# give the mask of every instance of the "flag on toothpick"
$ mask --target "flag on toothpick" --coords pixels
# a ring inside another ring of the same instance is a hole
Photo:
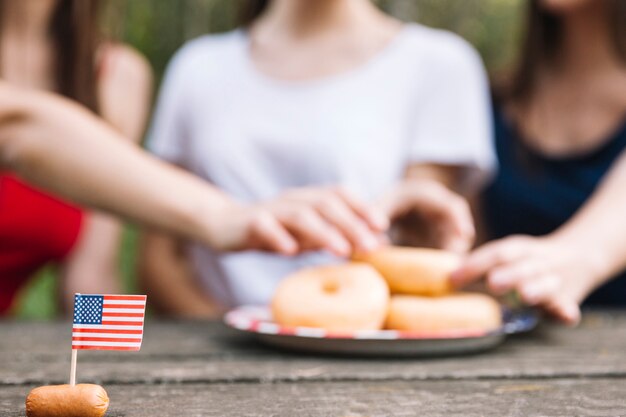
[[[136,351],[140,349],[142,342],[145,311],[147,297],[143,295],[91,295],[75,294],[72,336],[72,350],[79,350],[87,349],[94,350],[123,350]]]

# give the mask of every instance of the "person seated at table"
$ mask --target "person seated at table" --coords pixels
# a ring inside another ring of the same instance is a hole
[[[380,225],[417,210],[438,233],[436,244],[451,250],[466,251],[474,241],[473,221],[466,201],[451,190],[475,190],[495,163],[491,147],[488,87],[480,58],[468,44],[455,35],[414,24],[404,24],[382,13],[368,0],[277,0],[247,2],[241,29],[225,34],[204,36],[187,44],[176,54],[167,71],[149,139],[149,147],[158,156],[202,176],[238,200],[252,202],[279,196],[277,210],[310,201],[315,207],[297,219],[299,227],[328,232],[337,237],[333,253],[317,253],[291,258],[255,253],[225,255],[156,233],[146,234],[141,263],[142,281],[153,304],[170,314],[207,317],[217,310],[243,304],[263,304],[269,301],[280,278],[304,266],[333,262],[355,251],[366,251],[376,247],[379,238],[369,231],[360,215],[363,205],[378,206],[384,215]]]
[[[104,40],[98,30],[100,15],[99,0],[1,0],[0,5],[0,75],[4,81],[23,87],[54,91],[74,100],[94,111],[130,141],[137,144],[142,137],[151,99],[151,70],[144,58],[128,46],[112,41]],[[96,212],[90,212],[36,188],[9,172],[0,172],[0,315],[6,313],[13,305],[19,291],[42,266],[53,262],[60,267],[62,304],[67,312],[72,309],[74,292],[119,292],[118,257],[122,228],[121,223],[109,216]]]
[[[515,289],[527,304],[541,306],[561,320],[576,324],[580,315],[579,304],[626,306],[626,223],[623,218],[626,211],[626,13],[626,2],[619,0],[534,0],[529,3],[529,16],[520,63],[510,81],[496,89],[495,124],[497,151],[501,167],[499,174],[482,197],[483,218],[492,242],[476,250],[455,277],[459,286],[486,276],[489,288],[498,295]]]

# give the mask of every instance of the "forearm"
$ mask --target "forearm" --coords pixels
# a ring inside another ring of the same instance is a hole
[[[222,228],[220,215],[236,204],[218,190],[189,174],[160,162],[125,141],[111,129],[77,105],[50,95],[20,92],[20,98],[0,93],[0,158],[5,166],[30,182],[82,204],[112,212],[149,225],[165,229],[212,246],[216,245],[217,234]]]
[[[626,268],[626,245],[624,245],[624,236],[626,236],[626,223],[624,219],[626,207],[626,152],[620,157],[594,194],[572,219],[551,235],[568,247],[580,254],[581,267],[587,268],[590,278],[594,280],[594,285],[600,285]]]
[[[211,318],[219,316],[219,309],[216,305],[197,283],[189,261],[173,239],[165,235],[154,233],[148,233],[144,236],[139,266],[139,278],[142,286],[158,310],[165,314],[179,317],[198,318]]]
[[[61,283],[59,287],[59,295],[62,308],[66,314],[72,312],[74,304],[74,296],[76,293],[91,294],[117,294],[122,292],[121,278],[118,269],[113,269],[90,263],[88,258],[76,261],[71,260],[65,264],[61,272]]]
[[[83,262],[79,262],[65,265],[61,273],[62,284],[59,287],[59,295],[61,308],[65,314],[73,312],[74,303],[74,295],[77,293],[90,294],[117,294],[122,292],[121,280],[118,271],[106,269],[100,269],[90,264]]]
[[[115,218],[99,213],[88,213],[85,214],[78,241],[64,265],[62,277],[63,281],[61,298],[65,301],[67,311],[71,311],[74,293],[80,292],[85,293],[118,293],[121,288],[119,249],[123,230],[123,226]]]
[[[204,319],[217,318],[220,314],[220,310],[208,298],[204,296],[196,283],[192,282],[188,276],[180,269],[170,266],[159,270],[151,269],[151,272],[143,271],[142,276],[143,288],[158,312],[168,316],[185,318]]]

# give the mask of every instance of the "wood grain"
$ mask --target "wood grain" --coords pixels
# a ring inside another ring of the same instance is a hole
[[[113,403],[107,417],[252,416],[335,416],[339,417],[392,416],[613,416],[626,415],[626,312],[596,312],[588,314],[580,327],[573,329],[547,324],[530,334],[512,338],[494,350],[473,356],[422,359],[325,357],[278,351],[262,346],[215,323],[191,322],[147,323],[143,350],[137,353],[81,352],[79,356],[78,381],[104,384]],[[24,399],[32,386],[52,383],[65,383],[68,375],[70,352],[70,323],[9,323],[0,323],[0,417],[24,416]]]
[[[626,406],[623,400],[626,382],[601,379],[592,381],[569,380],[536,381],[532,380],[502,381],[402,381],[314,383],[307,382],[268,384],[203,384],[106,386],[111,402],[107,417],[202,416],[224,416],[327,417],[430,416],[434,417],[473,416],[599,416],[618,416],[626,414]],[[0,389],[0,414],[4,417],[24,417],[23,401],[30,387],[13,387]]]
[[[220,382],[263,382],[305,380],[312,381],[448,379],[501,378],[553,378],[589,376],[626,377],[626,314],[590,314],[579,328],[572,329],[554,325],[545,325],[530,335],[512,338],[494,350],[473,356],[427,359],[375,359],[308,356],[273,350],[230,332],[217,323],[186,322],[182,323],[153,323],[147,326],[143,349],[137,353],[81,352],[79,358],[79,380],[104,383]],[[20,323],[0,325],[0,363],[11,364],[0,371],[0,384],[57,383],[66,381],[69,361],[69,323],[44,324]]]

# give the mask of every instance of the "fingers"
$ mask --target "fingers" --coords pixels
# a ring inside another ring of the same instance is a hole
[[[577,302],[573,300],[562,298],[558,298],[548,303],[544,306],[545,310],[553,316],[568,325],[573,326],[577,325],[580,321],[581,317],[581,313],[580,308]]]
[[[370,228],[378,232],[382,232],[388,229],[390,222],[388,216],[385,215],[384,211],[377,207],[367,205],[355,197],[349,192],[343,188],[340,187],[335,190],[336,195],[353,211],[365,221]]]
[[[300,249],[318,250],[325,249],[338,256],[348,256],[351,252],[351,246],[349,242],[335,227],[330,224],[322,217],[320,213],[313,209],[308,207],[295,206],[279,215],[279,220],[287,229],[300,243]]]
[[[541,307],[554,317],[559,320],[569,325],[575,325],[579,322],[581,314],[577,301],[566,296],[564,289],[561,284],[562,278],[555,275],[548,274],[546,275],[540,275],[531,280],[521,281],[518,286],[518,291],[523,301],[528,305],[536,305]]]
[[[346,256],[355,251],[368,252],[378,247],[381,243],[380,234],[389,225],[386,217],[379,211],[369,207],[341,188],[333,187],[326,188],[309,188],[293,190],[286,193],[278,199],[272,207],[279,214],[279,220],[284,223],[290,231],[297,233],[296,238],[307,240],[306,249],[327,249],[340,256]]]
[[[249,228],[249,238],[250,243],[253,248],[277,252],[284,255],[294,255],[299,249],[297,242],[276,218],[270,212],[260,211],[252,218]]]
[[[498,295],[503,294],[515,288],[521,283],[530,281],[536,278],[541,271],[537,264],[532,260],[520,260],[502,264],[496,267],[491,271],[487,273],[487,285],[490,291]],[[532,288],[529,294],[533,293]]]
[[[473,225],[464,230],[460,223],[464,221],[462,214],[460,217],[448,210],[449,211],[438,213],[436,218],[429,219],[429,223],[432,224],[435,231],[435,243],[442,249],[461,254],[467,253],[472,247],[475,237]]]
[[[378,247],[380,242],[377,236],[359,216],[355,215],[354,211],[341,199],[330,197],[323,201],[318,206],[318,211],[326,221],[339,230],[347,239],[350,242],[352,251],[359,251],[366,252],[371,251]]]
[[[444,186],[439,184],[430,184],[429,186],[422,189],[413,202],[413,208],[426,214],[431,217],[437,217],[444,221],[448,222],[450,230],[460,236],[471,236],[472,238],[475,233],[474,224],[469,205],[466,200],[448,189]]]
[[[304,250],[318,250],[325,249],[339,256],[346,256],[350,254],[350,245],[346,239],[323,219],[320,214],[311,208],[292,205],[282,207],[274,212],[258,207],[254,207],[248,227],[247,240],[243,246],[245,248],[253,248],[277,252],[286,255],[292,255]]]
[[[512,237],[487,244],[473,252],[466,260],[463,266],[451,276],[452,282],[455,286],[462,287],[478,280],[485,276],[499,266],[507,264],[521,258],[529,249],[525,238]],[[504,278],[496,278],[496,282]]]
[[[576,300],[566,296],[567,291],[563,286],[563,278],[548,272],[535,261],[531,259],[516,262],[497,268],[486,277],[489,290],[496,295],[501,295],[509,291],[515,290],[525,305],[541,307],[557,319],[569,325],[575,325],[580,319],[580,309]]]
[[[443,233],[442,238],[442,248],[452,251],[461,253],[466,252],[471,248],[475,238],[475,229],[470,207],[466,200],[444,188],[441,204],[437,206],[435,216],[439,218]]]
[[[528,280],[520,280],[518,287],[518,291],[523,302],[528,305],[538,305],[545,304],[557,296],[560,289],[560,279],[553,275],[550,274],[546,275],[540,275]]]
[[[466,200],[441,184],[431,180],[415,179],[406,181],[379,201],[379,206],[392,217],[396,217],[405,214],[410,211],[416,211],[424,216],[439,233],[439,244],[444,249],[456,252],[466,252],[472,246],[475,236],[475,229],[470,207]]]
[[[516,236],[488,244],[477,250],[468,258],[460,270],[453,274],[453,283],[462,286],[485,276],[488,289],[495,295],[503,295],[513,290],[517,293],[524,304],[532,306],[539,306],[564,323],[575,325],[580,319],[580,310],[575,293],[566,279],[566,274],[561,268],[555,268],[554,255],[549,255],[550,251],[546,248],[545,244],[531,237]]]

